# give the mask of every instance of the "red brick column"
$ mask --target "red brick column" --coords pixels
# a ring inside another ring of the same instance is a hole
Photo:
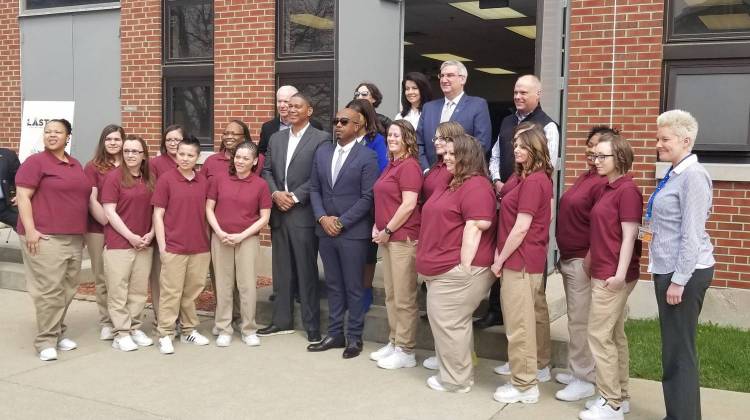
[[[121,107],[122,123],[127,133],[143,136],[149,144],[151,155],[155,155],[158,149],[162,128],[163,113],[162,98],[162,37],[161,33],[162,19],[162,5],[160,0],[121,0]]]
[[[272,118],[274,114],[275,6],[275,0],[215,0],[214,5],[214,84],[215,88],[214,101],[214,112],[215,142],[217,149],[220,142],[220,134],[231,119],[240,119],[248,124],[254,140],[258,141],[262,123]],[[261,235],[261,245],[270,246],[270,233],[265,229]]]
[[[20,32],[18,20],[19,8],[19,1],[10,1],[0,9],[0,146],[17,149],[20,138],[21,100],[20,42]]]

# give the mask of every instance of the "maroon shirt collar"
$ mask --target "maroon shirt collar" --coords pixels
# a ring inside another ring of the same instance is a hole
[[[632,181],[632,175],[628,174],[625,174],[619,178],[614,182],[610,183],[610,182],[607,183],[606,188],[615,190],[622,186],[622,185],[628,181]]]

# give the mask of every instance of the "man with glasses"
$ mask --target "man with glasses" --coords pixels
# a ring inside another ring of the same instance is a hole
[[[318,290],[318,269],[317,265],[318,241],[314,231],[315,220],[310,202],[310,176],[314,154],[320,144],[331,142],[330,134],[312,127],[309,121],[314,112],[310,98],[298,92],[290,98],[288,106],[288,120],[291,125],[290,129],[274,133],[268,146],[262,177],[268,182],[274,204],[270,221],[272,237],[272,272],[276,295],[273,305],[272,324],[257,331],[260,337],[294,332],[294,291],[299,290],[302,320],[310,342],[317,342],[321,340],[319,323],[320,314]]]
[[[440,87],[445,97],[424,104],[417,129],[417,141],[419,148],[419,158],[422,168],[426,170],[432,166],[437,159],[434,146],[431,140],[435,135],[436,129],[440,123],[448,121],[455,121],[463,127],[466,133],[476,138],[487,153],[491,146],[491,124],[489,112],[486,100],[482,98],[466,95],[464,89],[468,75],[466,67],[459,61],[447,61],[441,64],[439,77]]]
[[[310,176],[310,199],[317,222],[316,233],[320,240],[320,256],[324,267],[329,308],[329,325],[327,335],[321,342],[309,345],[307,349],[312,352],[325,351],[334,348],[345,348],[342,357],[346,359],[356,357],[362,352],[362,337],[365,315],[362,275],[371,238],[372,226],[369,215],[373,205],[373,186],[379,175],[379,170],[376,153],[355,141],[362,122],[358,113],[352,109],[344,108],[337,113],[333,121],[336,143],[324,143],[316,151]],[[344,326],[347,310],[346,332]]]

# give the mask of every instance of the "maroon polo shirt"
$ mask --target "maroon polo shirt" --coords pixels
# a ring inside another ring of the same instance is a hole
[[[16,175],[15,181],[17,186],[28,188],[35,190],[31,200],[34,221],[36,230],[46,235],[65,234],[84,234],[87,230],[88,204],[91,191],[91,185],[85,174],[81,165],[75,158],[66,154],[68,163],[58,159],[50,152],[44,151],[28,157],[20,167]],[[20,235],[26,235],[20,216],[17,225],[17,230]]]
[[[374,186],[375,216],[375,224],[379,230],[383,230],[394,215],[402,202],[402,192],[407,191],[419,194],[423,183],[421,167],[417,159],[411,157],[403,160],[391,161],[381,174]],[[398,229],[394,231],[390,238],[391,241],[403,241],[409,239],[418,239],[420,227],[420,209],[417,205],[404,224]]]
[[[141,177],[134,178],[134,184],[130,187],[122,186],[122,168],[118,168],[109,172],[105,179],[102,191],[102,203],[116,203],[116,212],[130,231],[137,235],[142,236],[149,232],[152,226],[152,191],[149,190]],[[105,246],[109,249],[132,249],[130,242],[116,231],[109,223],[104,228]]]
[[[417,245],[416,264],[417,273],[433,276],[447,272],[460,263],[460,253],[466,220],[489,220],[494,225],[482,232],[478,249],[472,264],[473,266],[488,267],[492,265],[494,258],[496,232],[494,227],[496,212],[496,203],[492,187],[486,177],[475,175],[464,182],[455,192],[447,188],[441,192],[435,192],[423,206],[419,241]]]
[[[589,250],[590,226],[590,216],[591,210],[601,194],[607,182],[607,177],[598,175],[596,169],[592,169],[581,175],[570,189],[563,194],[559,202],[559,208],[556,229],[556,240],[563,260],[575,258],[584,258]]]
[[[167,154],[161,154],[149,160],[150,171],[156,181],[159,179],[161,175],[170,171],[173,169],[177,168],[177,164],[175,160]]]
[[[500,220],[498,226],[498,233],[497,249],[501,252],[520,212],[532,215],[532,222],[523,240],[516,250],[506,260],[503,267],[519,272],[524,271],[531,274],[539,274],[544,272],[549,240],[549,229],[551,218],[552,181],[544,171],[538,171],[528,175],[525,179],[519,179],[517,187],[511,189],[502,199],[500,205]]]
[[[228,171],[230,163],[230,159],[226,157],[223,151],[220,151],[208,157],[204,162],[201,168],[201,172],[206,178],[210,180],[213,176],[218,175],[228,175]]]
[[[446,165],[441,161],[439,161],[430,169],[424,178],[422,190],[422,202],[426,202],[434,192],[441,191],[447,187],[454,176],[448,171]]]
[[[211,178],[208,195],[209,199],[216,201],[214,211],[217,220],[222,230],[230,234],[241,233],[260,219],[260,210],[272,208],[272,202],[269,188],[266,182],[256,174],[252,173],[242,180],[235,175],[219,176]]]
[[[208,189],[208,180],[197,172],[192,180],[186,179],[176,168],[160,176],[152,197],[153,207],[165,208],[164,221],[166,244],[166,251],[170,253],[188,255],[209,252],[209,244],[205,208]]]
[[[500,200],[511,191],[520,184],[521,178],[514,172],[507,180],[503,185],[501,189],[497,195]]]
[[[88,162],[84,168],[84,172],[92,187],[97,188],[97,201],[102,204],[102,190],[106,176],[112,171],[112,168],[102,173],[92,162]],[[87,232],[90,233],[103,233],[103,226],[89,213],[88,219]]]
[[[643,201],[641,192],[629,174],[619,178],[615,182],[606,184],[600,198],[592,208],[590,229],[591,277],[604,280],[615,275],[617,268],[623,235],[621,226],[621,222],[631,222],[640,223],[642,217]],[[639,261],[641,253],[641,240],[636,240],[633,253],[626,276],[626,281],[630,282],[639,279]]]

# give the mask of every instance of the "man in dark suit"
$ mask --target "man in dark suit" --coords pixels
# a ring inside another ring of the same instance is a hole
[[[362,124],[359,114],[351,109],[342,109],[335,115],[334,129],[337,142],[320,145],[316,153],[310,178],[310,198],[317,223],[316,233],[320,239],[320,254],[324,267],[329,307],[329,324],[327,336],[319,343],[308,345],[308,351],[315,352],[346,347],[342,356],[348,359],[359,355],[362,350],[362,336],[365,314],[362,277],[372,230],[369,216],[373,203],[373,186],[378,177],[379,171],[376,152],[354,141]],[[347,332],[344,332],[344,319],[348,309]]]
[[[439,78],[440,82],[440,87],[445,97],[424,104],[417,129],[417,141],[419,148],[419,157],[422,168],[429,169],[436,160],[436,155],[433,140],[438,124],[448,121],[454,121],[460,124],[468,134],[476,138],[482,145],[486,153],[490,150],[492,129],[487,102],[484,98],[469,96],[464,93],[464,88],[468,75],[467,68],[459,61],[446,61],[441,65]]]
[[[18,212],[15,194],[16,190],[15,181],[15,176],[20,164],[17,154],[12,150],[5,148],[0,148],[0,205],[0,222],[7,224],[15,229],[18,217]]]
[[[276,97],[277,116],[270,120],[262,124],[260,135],[260,140],[258,146],[260,154],[266,154],[272,135],[277,132],[290,128],[291,124],[289,120],[289,102],[292,96],[299,92],[296,87],[288,85],[283,85],[277,90]],[[318,130],[323,130],[318,122],[314,120],[310,120],[310,124]]]
[[[288,120],[292,128],[273,134],[267,152],[262,176],[269,185],[274,205],[271,216],[272,244],[272,272],[276,295],[273,305],[272,324],[259,330],[257,335],[262,336],[290,333],[294,331],[294,291],[299,290],[303,324],[310,342],[321,341],[319,322],[320,315],[318,291],[318,269],[317,265],[318,241],[314,229],[316,224],[309,198],[309,183],[314,153],[321,143],[330,143],[330,135],[311,126],[309,122],[314,110],[309,97],[297,92],[290,98],[288,106]]]

